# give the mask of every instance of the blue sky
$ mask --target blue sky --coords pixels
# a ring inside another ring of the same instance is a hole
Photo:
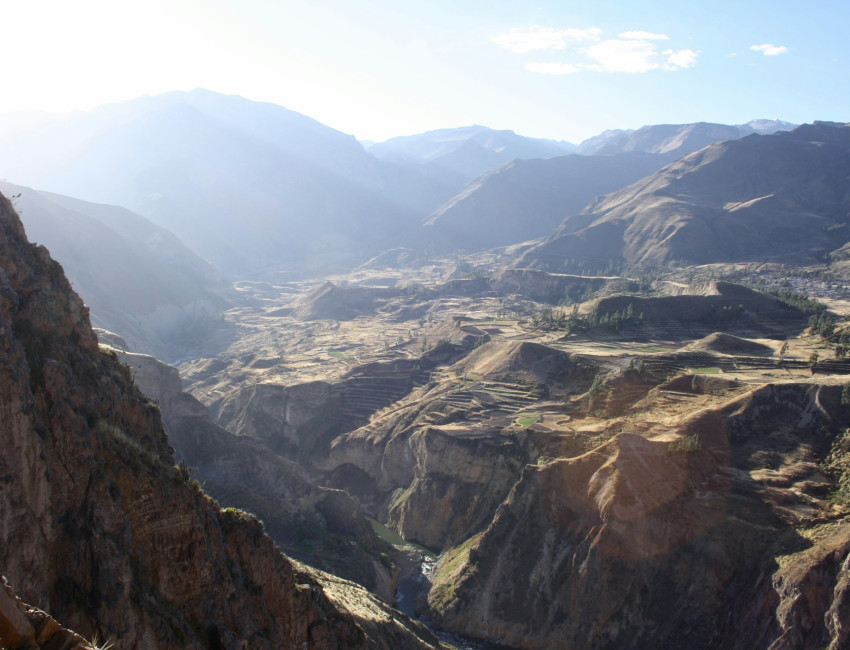
[[[379,140],[445,127],[481,124],[527,135],[579,142],[608,128],[638,128],[645,124],[703,121],[741,123],[754,118],[777,118],[799,123],[820,119],[850,122],[850,38],[850,4],[844,0],[806,2],[718,1],[595,2],[499,0],[431,0],[417,4],[394,0],[145,0],[28,0],[3,6],[5,33],[0,42],[0,59],[5,62],[0,114],[27,109],[67,111],[174,90],[189,90],[198,87],[280,104],[361,139]]]

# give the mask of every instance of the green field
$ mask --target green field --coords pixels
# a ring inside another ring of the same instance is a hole
[[[540,417],[540,413],[519,413],[515,419],[515,423],[522,428],[527,428],[531,426],[538,421]]]

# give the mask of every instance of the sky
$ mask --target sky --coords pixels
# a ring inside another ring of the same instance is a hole
[[[500,0],[221,0],[1,0],[4,29],[0,42],[4,82],[0,91],[0,122],[16,120],[8,114],[28,110],[64,112],[175,90],[202,88],[285,106],[362,140],[382,141],[395,136],[474,124],[514,131],[522,135],[580,142],[607,129],[635,129],[647,124],[709,122],[740,124],[756,118],[780,119],[796,123],[818,120],[850,122],[850,37],[850,3],[845,0],[774,1],[679,0],[595,2]]]

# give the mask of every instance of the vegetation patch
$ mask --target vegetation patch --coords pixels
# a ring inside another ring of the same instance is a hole
[[[836,488],[831,497],[834,502],[845,504],[850,503],[850,430],[846,430],[832,442],[832,447],[823,465],[824,469],[835,480]],[[842,403],[846,405],[844,401],[844,394],[842,394]]]
[[[431,591],[429,595],[429,602],[431,606],[438,610],[446,606],[454,599],[456,586],[459,582],[461,573],[468,563],[472,548],[476,546],[483,534],[479,533],[460,545],[444,552],[441,557],[435,571]]]
[[[702,448],[701,443],[697,434],[693,434],[681,438],[670,443],[668,446],[669,451],[676,453],[677,452],[694,452],[699,450]]]
[[[524,429],[528,428],[534,424],[538,421],[540,417],[540,413],[533,413],[530,412],[526,413],[522,413],[518,414],[514,420],[515,424]]]
[[[757,290],[777,298],[783,303],[799,310],[807,315],[820,314],[826,311],[826,305],[823,303],[806,295],[787,288],[770,288],[756,287]]]
[[[625,326],[642,326],[644,321],[644,313],[636,314],[633,303],[629,303],[624,309],[603,312],[597,311],[590,314],[579,314],[577,303],[569,314],[565,309],[554,309],[548,306],[533,314],[532,323],[534,327],[545,331],[558,330],[565,330],[569,333],[576,332],[586,332],[597,329],[603,329],[618,332]]]
[[[229,534],[237,532],[241,530],[248,534],[254,541],[258,541],[264,534],[265,530],[263,522],[257,518],[254,514],[238,508],[232,507],[228,507],[219,511],[219,520],[224,531]]]
[[[700,367],[698,368],[689,368],[689,372],[697,374],[720,374],[722,370],[718,367]]]

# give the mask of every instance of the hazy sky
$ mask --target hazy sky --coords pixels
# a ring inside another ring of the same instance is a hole
[[[361,139],[381,140],[437,128],[478,124],[531,136],[580,141],[607,128],[637,128],[645,124],[703,121],[741,123],[754,118],[778,118],[798,123],[821,119],[850,122],[850,2],[839,0],[797,2],[750,0],[694,0],[593,2],[498,0],[199,0],[1,0],[4,29],[0,42],[4,81],[0,96],[0,114],[25,109],[67,111],[169,91],[202,88],[280,104]]]

